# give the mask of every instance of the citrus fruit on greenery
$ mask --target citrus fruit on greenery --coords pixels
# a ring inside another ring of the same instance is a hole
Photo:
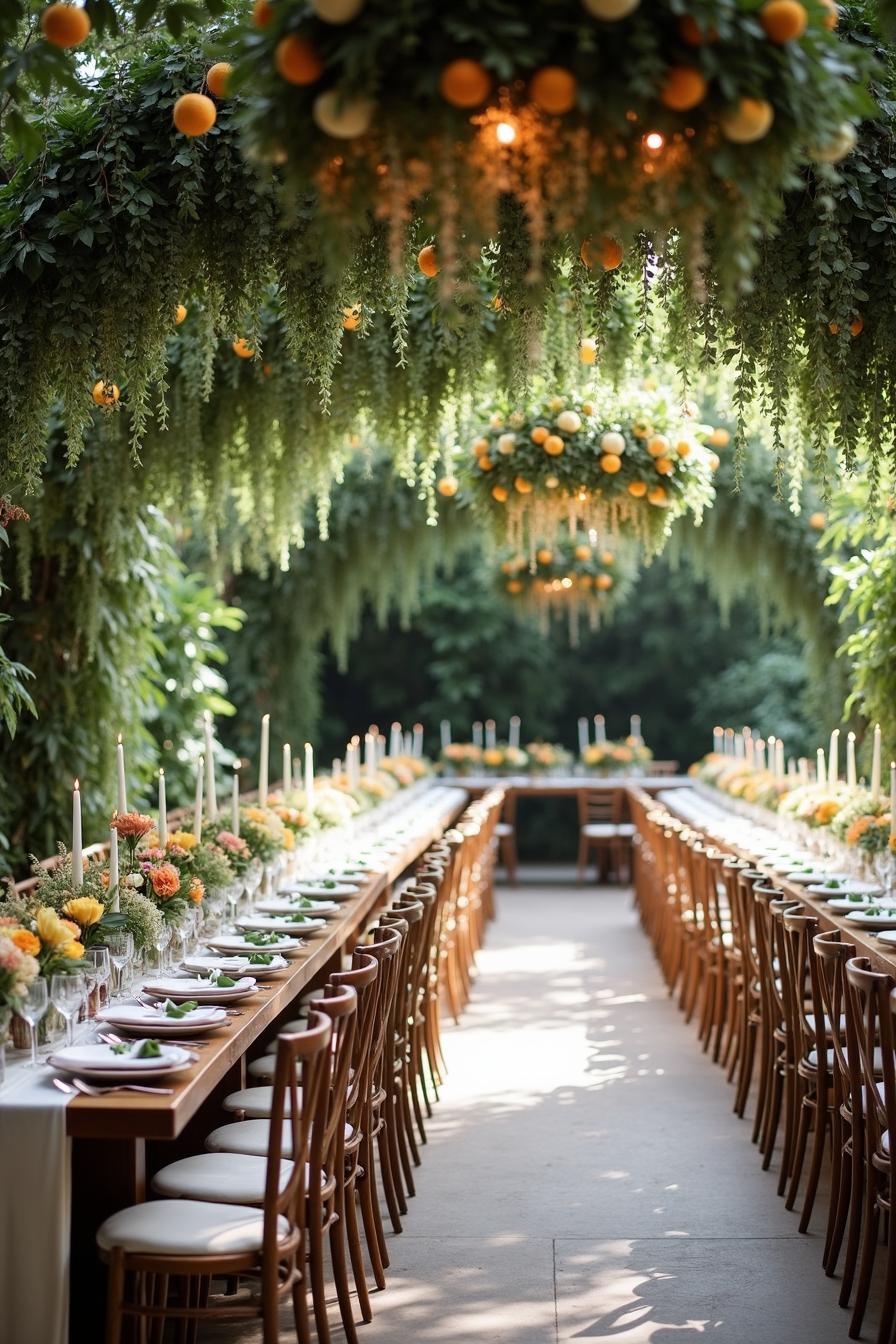
[[[275,49],[274,61],[276,70],[285,81],[298,86],[305,86],[315,83],[324,73],[324,65],[313,43],[308,39],[296,34],[288,34],[279,40]]]
[[[423,247],[420,251],[417,258],[419,270],[426,276],[430,278],[434,277],[439,273],[439,268],[435,246],[430,244]]]
[[[555,425],[562,431],[568,433],[576,433],[581,429],[582,423],[580,415],[575,410],[564,410],[556,418]]]
[[[647,494],[648,487],[645,481],[636,480],[629,483],[627,489],[629,494],[637,498],[641,498]]]
[[[720,465],[720,458],[714,453],[709,455],[708,460],[708,464],[711,471],[713,472],[717,471]]]
[[[545,486],[549,489],[554,489],[558,487],[560,482],[558,477],[554,475],[550,475],[545,478]]]
[[[583,6],[587,12],[596,17],[611,22],[619,20],[634,12],[638,7],[640,0],[582,0]]]
[[[443,68],[440,78],[440,91],[444,99],[453,106],[464,109],[472,108],[481,105],[488,97],[492,87],[492,80],[487,70],[477,61],[465,58],[460,58],[451,62]]]
[[[591,338],[583,338],[580,343],[579,352],[579,358],[581,363],[585,365],[592,365],[596,362],[597,354],[597,348],[596,341]]]
[[[814,530],[822,531],[826,526],[827,522],[826,514],[820,511],[816,511],[811,514],[808,520],[810,527]]]
[[[250,359],[254,357],[255,351],[244,338],[239,338],[232,343],[233,354],[242,359]]]
[[[590,238],[583,239],[580,249],[580,259],[587,269],[592,269],[597,263],[606,271],[615,270],[620,266],[624,257],[624,247],[611,237],[604,235],[596,241]]]
[[[708,84],[701,71],[693,67],[680,66],[670,68],[660,91],[660,100],[667,108],[677,111],[685,111],[695,107],[705,99],[708,89]],[[789,0],[780,0],[781,3],[789,3]]]
[[[344,329],[348,331],[356,330],[359,326],[361,321],[361,305],[355,304],[343,308],[343,319],[342,324]]]
[[[522,582],[518,579],[510,579],[505,586],[507,591],[512,594],[517,594],[521,592],[523,587]]]
[[[707,441],[711,446],[722,448],[727,446],[730,441],[730,432],[723,427],[715,427],[708,437]]]
[[[173,107],[173,121],[177,130],[189,137],[194,138],[205,134],[214,126],[217,115],[217,109],[212,99],[203,94],[187,93],[178,98]]]
[[[836,29],[839,19],[839,9],[834,0],[820,0],[825,11],[825,15],[823,19],[824,26],[830,30]]]
[[[320,19],[333,24],[343,24],[351,21],[361,12],[365,0],[311,0],[311,8]]]
[[[673,462],[669,459],[664,457],[660,457],[655,460],[655,470],[662,475],[670,475],[673,471]]]
[[[676,445],[676,451],[679,457],[686,457],[692,452],[692,446],[691,442],[685,439],[681,439]]]
[[[581,406],[582,413],[587,416],[591,416],[594,412],[594,407],[592,403],[588,402],[583,402]]]
[[[648,502],[657,506],[661,506],[667,504],[667,495],[663,486],[659,485],[652,488],[648,493]]]
[[[580,561],[585,561],[591,558],[592,552],[591,547],[585,544],[580,544],[575,547],[574,555],[576,559]]]
[[[212,95],[218,98],[222,98],[226,96],[228,80],[232,72],[232,66],[227,62],[217,62],[210,67],[206,76],[206,87]]]
[[[533,428],[530,436],[532,441],[537,445],[544,444],[549,436],[549,430],[544,426],[539,425]]]
[[[573,73],[561,66],[546,66],[534,73],[529,83],[529,97],[543,111],[551,115],[562,115],[575,108],[577,96],[577,82]]]
[[[549,455],[554,456],[560,456],[565,450],[565,444],[563,439],[558,435],[548,435],[543,444],[544,451]]]
[[[43,35],[47,42],[62,49],[68,49],[79,45],[88,37],[92,26],[90,18],[84,9],[70,4],[55,3],[48,6],[41,15],[40,24]]]
[[[625,450],[625,440],[622,434],[616,431],[606,431],[601,438],[601,448],[606,453],[621,455]]]
[[[763,99],[744,97],[735,104],[726,109],[720,117],[720,126],[724,137],[733,143],[742,144],[754,143],[765,136],[770,130],[774,120],[774,110],[771,104]]]
[[[528,494],[533,492],[534,487],[532,483],[522,476],[517,476],[514,482],[514,486],[517,492],[521,494]]]
[[[111,406],[118,402],[120,394],[120,388],[109,380],[98,380],[92,390],[92,397],[95,404],[99,406]]]
[[[607,591],[613,586],[613,580],[612,576],[605,574],[600,574],[595,577],[595,587],[600,590]]]
[[[516,436],[512,433],[502,433],[497,440],[497,449],[500,454],[504,455],[508,455],[512,454],[516,445]]]
[[[661,458],[665,456],[669,449],[669,441],[666,436],[659,434],[651,437],[647,443],[647,451],[652,457]]]
[[[621,468],[622,463],[621,459],[617,454],[607,453],[602,456],[599,460],[599,464],[602,470],[609,474],[617,474]]]
[[[679,34],[685,43],[695,47],[713,43],[718,40],[718,34],[716,29],[710,25],[704,32],[700,27],[695,18],[689,14],[679,18]]]
[[[802,36],[808,24],[808,12],[798,0],[768,0],[759,11],[760,22],[768,38],[776,44],[784,44]]]
[[[820,162],[833,163],[839,162],[850,154],[857,144],[857,133],[854,125],[850,122],[844,122],[830,139],[822,144],[809,146],[808,150],[810,157]]]
[[[317,95],[312,108],[312,116],[318,127],[333,138],[350,139],[366,134],[373,117],[374,103],[368,97],[344,95],[339,89],[329,89]]]
[[[252,21],[254,26],[258,28],[264,28],[268,26],[274,15],[273,7],[269,0],[254,0],[252,11]]]
[[[452,475],[447,475],[439,480],[437,487],[440,494],[446,497],[452,497],[457,493],[459,486],[457,478]]]
[[[493,498],[499,502],[506,502],[509,496],[509,492],[508,489],[502,486],[496,485],[491,491]]]
[[[607,566],[611,565],[615,562],[615,558],[612,552],[604,551],[601,555],[601,562]]]
[[[553,552],[547,548],[540,548],[536,553],[536,558],[539,564],[548,565],[553,561]]]
[[[176,325],[179,325],[186,319],[188,311],[185,305],[181,304],[178,304],[175,309],[174,319]]]
[[[477,465],[483,472],[487,472],[493,469],[494,463],[487,457],[482,457],[477,459]]]

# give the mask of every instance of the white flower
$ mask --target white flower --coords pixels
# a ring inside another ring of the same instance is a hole
[[[124,880],[124,884],[134,889],[140,889],[144,884],[144,878],[142,873],[135,872],[125,876]]]
[[[512,429],[520,429],[525,423],[526,418],[524,413],[520,411],[513,411],[508,417],[508,423]]]

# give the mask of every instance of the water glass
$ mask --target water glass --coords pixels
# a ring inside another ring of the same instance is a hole
[[[92,979],[98,991],[97,998],[97,1007],[102,1003],[104,986],[110,981],[112,970],[109,946],[97,946],[86,949],[84,964],[85,973],[89,973],[88,968],[92,971]]]
[[[116,997],[123,998],[124,974],[134,954],[134,946],[133,935],[127,931],[120,931],[108,935],[108,947],[111,963],[115,970],[115,984],[114,989]]]
[[[39,1066],[37,1050],[37,1026],[48,1010],[49,1000],[46,980],[38,976],[29,986],[25,996],[17,1002],[17,1012],[29,1025],[30,1033],[31,1059],[24,1067],[35,1068]]]
[[[79,971],[71,974],[54,974],[51,979],[50,990],[50,997],[55,1009],[64,1018],[66,1029],[66,1046],[74,1045],[74,1021],[86,996],[87,986],[84,974]]]
[[[159,970],[162,974],[167,968],[167,958],[166,953],[171,941],[172,933],[170,926],[163,921],[160,929],[155,939],[155,947],[159,955]]]

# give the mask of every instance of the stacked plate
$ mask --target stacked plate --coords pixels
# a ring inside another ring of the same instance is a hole
[[[317,918],[333,916],[339,913],[339,906],[337,902],[330,900],[313,900],[303,896],[298,895],[285,899],[277,899],[260,902],[255,906],[256,911],[265,914],[282,914],[297,913]]]
[[[288,915],[273,915],[254,917],[237,920],[239,930],[282,933],[292,935],[298,934],[303,935],[313,934],[327,927],[326,920],[322,918],[307,917],[298,912]],[[270,950],[266,948],[258,950]]]
[[[71,1075],[100,1082],[131,1082],[168,1077],[183,1071],[193,1064],[195,1057],[186,1050],[175,1045],[160,1045],[158,1056],[139,1058],[129,1053],[117,1053],[114,1046],[107,1044],[91,1044],[65,1047],[51,1054],[48,1061],[50,1067]],[[140,1044],[135,1042],[133,1048],[138,1049]]]
[[[179,1018],[167,1017],[160,1007],[150,1007],[134,1003],[123,1003],[110,1006],[97,1012],[97,1019],[121,1031],[142,1036],[190,1037],[212,1031],[227,1023],[227,1014],[223,1009],[213,1006],[201,1006],[189,1011]]]
[[[268,978],[288,968],[288,961],[280,954],[271,954],[272,960],[265,964],[255,964],[249,958],[251,954],[231,956],[216,955],[209,952],[188,957],[182,964],[187,971],[204,976],[213,970],[219,970],[232,977],[240,977],[248,974],[256,979]]]
[[[240,978],[231,986],[221,987],[204,978],[184,976],[147,981],[142,988],[142,992],[149,997],[162,1000],[169,999],[174,1002],[187,1002],[195,999],[198,1003],[231,1002],[240,1000],[249,996],[255,992],[256,982],[255,977],[245,976]]]
[[[304,945],[302,940],[285,934],[279,936],[273,941],[260,945],[247,940],[245,936],[238,934],[220,934],[207,939],[207,946],[213,950],[227,954],[247,955],[260,951],[280,954],[287,958],[298,955],[302,950]]]

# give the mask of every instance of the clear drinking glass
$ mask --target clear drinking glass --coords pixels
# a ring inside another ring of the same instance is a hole
[[[176,928],[176,932],[180,945],[180,956],[182,963],[188,956],[195,926],[195,906],[187,910]]]
[[[36,1068],[40,1063],[37,1052],[37,1026],[48,1010],[49,1002],[47,983],[43,978],[38,977],[29,986],[25,995],[17,1004],[17,1013],[28,1023],[30,1031],[31,1059],[24,1067]]]
[[[167,958],[166,953],[171,941],[172,933],[170,926],[163,921],[160,930],[155,939],[155,946],[159,956],[159,970],[162,974],[167,968]]]
[[[66,1028],[66,1046],[74,1045],[74,1021],[86,996],[87,984],[84,974],[79,971],[71,974],[54,974],[51,979],[50,988],[50,998],[54,1007],[64,1020]]]
[[[225,891],[230,917],[231,931],[237,933],[236,920],[236,916],[238,904],[243,891],[243,885],[240,881],[236,881],[227,886]]]
[[[95,981],[98,991],[98,1007],[101,1002],[103,988],[110,980],[112,973],[110,950],[108,946],[99,946],[86,949],[85,962],[92,963]]]
[[[124,978],[124,973],[133,956],[134,950],[133,935],[127,931],[119,931],[108,936],[108,947],[111,963],[115,970],[115,980],[114,991],[117,998],[123,998]]]

